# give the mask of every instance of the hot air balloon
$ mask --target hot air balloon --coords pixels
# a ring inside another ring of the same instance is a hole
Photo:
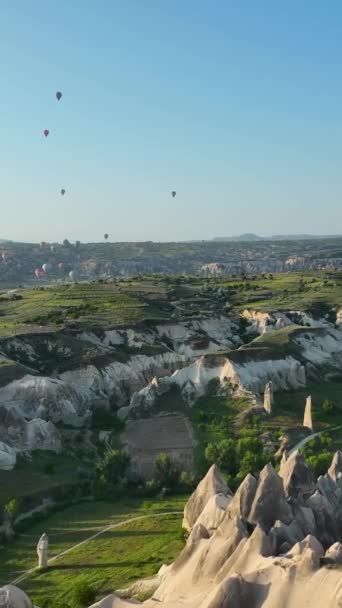
[[[64,195],[66,191],[65,189],[61,189],[61,191],[60,191],[62,196],[64,196]]]
[[[104,239],[107,241],[109,237],[109,234],[107,233],[104,234]]]
[[[47,273],[51,271],[52,269],[52,265],[50,263],[47,263],[43,264],[42,268],[45,274],[46,273]]]
[[[49,134],[49,130],[48,129],[44,129],[43,133],[46,138]]]
[[[45,274],[44,270],[42,269],[44,268],[37,268],[35,271],[35,275],[37,279],[41,279],[44,278]]]
[[[58,101],[62,98],[62,93],[59,91],[56,92],[56,97]]]
[[[176,191],[173,191],[171,192],[173,199],[176,195]]]
[[[70,281],[75,281],[76,279],[76,272],[74,271],[70,271],[69,274],[69,278],[72,280]]]

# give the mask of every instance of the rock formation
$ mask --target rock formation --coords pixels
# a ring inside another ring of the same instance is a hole
[[[312,414],[312,400],[311,396],[308,396],[306,400],[305,410],[304,415],[303,426],[313,431]]]
[[[185,518],[190,534],[185,547],[172,565],[161,568],[159,575],[148,583],[153,596],[143,604],[144,608],[276,608],[301,608],[309,602],[311,608],[336,608],[342,601],[340,570],[327,567],[332,563],[342,563],[339,522],[342,512],[342,501],[337,500],[342,492],[342,482],[339,475],[340,454],[335,454],[329,473],[316,482],[302,457],[296,452],[283,462],[279,476],[270,464],[266,466],[257,479],[249,474],[232,497],[228,493],[218,469],[213,466],[185,506]],[[130,608],[136,601],[120,599],[114,594],[92,606],[99,608]],[[221,490],[226,492],[227,507],[218,523],[217,510],[210,505],[217,505]],[[198,520],[205,513],[205,523]]]
[[[272,383],[271,381],[266,384],[264,394],[264,408],[267,413],[270,414],[272,413],[273,398],[273,394]]]
[[[198,486],[188,501],[184,510],[183,527],[188,530],[191,530],[207,505],[210,499],[216,495],[231,496],[231,492],[216,465],[212,465],[207,474]],[[216,510],[216,503],[215,501],[214,510]]]
[[[33,604],[26,594],[20,589],[12,585],[6,585],[0,588],[0,608],[34,608]]]
[[[48,536],[44,533],[39,540],[38,544],[37,545],[38,565],[39,569],[43,569],[47,568],[48,564],[48,544],[49,546]]]
[[[315,482],[313,474],[307,465],[304,459],[298,452],[293,452],[284,463],[282,462],[279,473],[282,479],[286,498],[289,498],[297,500],[299,504],[304,504],[306,498],[312,495],[315,490]]]
[[[342,453],[341,451],[337,451],[334,456],[333,460],[329,469],[328,470],[328,474],[331,479],[336,482],[340,479],[342,478]]]

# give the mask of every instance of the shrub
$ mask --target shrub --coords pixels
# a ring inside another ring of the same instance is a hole
[[[96,495],[101,495],[114,489],[114,487],[122,481],[126,473],[130,463],[130,456],[125,451],[109,448],[108,448],[105,453],[101,462],[97,465],[96,470],[95,491]]]
[[[179,478],[179,484],[180,490],[186,492],[190,492],[194,490],[196,486],[196,482],[195,478],[193,474],[187,471],[182,471]]]
[[[75,608],[85,608],[94,602],[96,598],[96,592],[94,588],[85,581],[80,581],[74,585],[72,595],[73,603]]]
[[[116,412],[110,411],[104,408],[98,407],[94,409],[92,416],[92,422],[91,427],[94,429],[98,429],[102,430],[105,429],[109,429],[116,432],[121,432],[124,428],[124,423],[118,417]]]
[[[220,382],[219,378],[212,378],[208,383],[206,392],[207,396],[215,396],[217,393],[220,387]]]
[[[180,476],[179,470],[168,454],[164,453],[160,453],[155,460],[154,465],[154,476],[157,483],[168,488],[175,488],[178,484]]]
[[[330,415],[334,413],[335,409],[335,403],[332,401],[328,399],[326,399],[323,403],[322,408],[324,413],[328,415]]]
[[[19,504],[18,500],[13,498],[5,505],[4,510],[5,513],[9,520],[12,521],[15,519],[19,511]]]

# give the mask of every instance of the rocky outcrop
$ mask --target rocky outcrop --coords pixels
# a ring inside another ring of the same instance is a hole
[[[283,481],[283,485],[286,498],[290,498],[296,500],[300,504],[304,504],[306,498],[312,495],[315,489],[315,480],[313,475],[302,456],[297,452],[293,452],[285,462],[282,462],[280,469],[279,474]]]
[[[280,478],[270,463],[264,467],[260,474],[256,493],[251,508],[248,519],[251,524],[259,524],[264,530],[268,532],[276,520],[281,520],[286,524],[291,522],[292,518],[292,514],[291,509],[286,501],[281,478]]]
[[[0,606],[6,608],[34,608],[33,604],[26,594],[20,589],[12,585],[6,585],[0,588]]]
[[[340,564],[342,564],[342,545],[340,542],[336,542],[326,551],[325,556],[325,557],[334,562]]]
[[[207,474],[194,492],[187,503],[184,511],[183,526],[186,530],[191,530],[194,525],[198,520],[203,511],[210,500],[217,495],[231,496],[231,492],[216,465],[212,465]]]
[[[306,400],[305,409],[304,413],[303,426],[307,428],[312,431],[313,431],[312,412],[312,397],[308,396]]]
[[[341,451],[337,451],[334,456],[330,467],[328,470],[328,474],[331,479],[336,482],[342,478],[342,453]]]
[[[227,513],[230,518],[238,517],[246,522],[250,513],[257,489],[258,484],[256,479],[249,473],[242,482],[239,487],[229,504],[227,509]]]
[[[264,408],[266,412],[266,413],[270,414],[272,413],[273,399],[273,391],[272,382],[268,382],[265,387],[264,396]]]
[[[8,471],[13,469],[16,463],[16,451],[12,448],[6,444],[2,442],[0,442],[0,470],[6,470]]]

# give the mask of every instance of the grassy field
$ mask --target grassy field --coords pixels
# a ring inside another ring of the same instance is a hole
[[[327,307],[340,307],[342,303],[342,273],[329,274],[322,272],[313,273],[291,273],[235,279],[194,277],[183,278],[152,276],[112,282],[88,282],[62,284],[16,290],[14,295],[3,290],[0,294],[0,337],[16,334],[58,330],[70,324],[79,328],[90,327],[99,327],[104,328],[144,322],[169,320],[174,309],[172,303],[180,299],[184,316],[197,316],[210,311],[222,314],[227,299],[237,311],[249,308],[260,310],[276,310],[296,309],[316,312]],[[215,291],[221,287],[227,288],[226,298],[216,298]],[[203,292],[209,285],[214,291]]]
[[[145,281],[140,284],[89,283],[69,284],[58,286],[22,289],[16,291],[16,299],[12,299],[4,292],[0,293],[0,336],[6,336],[21,333],[31,333],[43,329],[52,331],[61,328],[67,323],[82,326],[82,322],[88,326],[102,327],[111,326],[118,326],[130,323],[134,324],[149,319],[161,320],[168,317],[162,307],[167,307],[166,296],[166,286],[158,287]]]
[[[35,572],[19,584],[41,608],[80,608],[72,602],[71,593],[73,586],[79,582],[85,581],[93,586],[100,595],[106,594],[117,588],[126,586],[135,579],[155,574],[162,564],[172,562],[184,544],[181,531],[182,516],[178,512],[183,510],[186,497],[177,496],[163,499],[144,500],[128,499],[116,503],[104,502],[85,502],[55,513],[45,520],[30,527],[29,533],[19,536],[10,544],[0,550],[0,582],[4,583],[15,579],[37,563],[36,544],[41,534],[45,531],[49,536],[50,548],[49,555],[52,557],[95,534],[106,526],[143,515],[161,515],[134,522],[115,528],[84,544],[52,563],[46,572]],[[175,512],[174,514],[162,516],[166,512]]]
[[[231,301],[236,309],[251,308],[262,311],[283,310],[310,310],[313,305],[322,303],[331,306],[342,306],[342,272],[331,273],[316,271],[314,272],[301,272],[285,273],[263,276],[256,276],[252,281],[251,279],[228,281],[216,279],[217,285],[230,288],[235,292],[232,296]]]

